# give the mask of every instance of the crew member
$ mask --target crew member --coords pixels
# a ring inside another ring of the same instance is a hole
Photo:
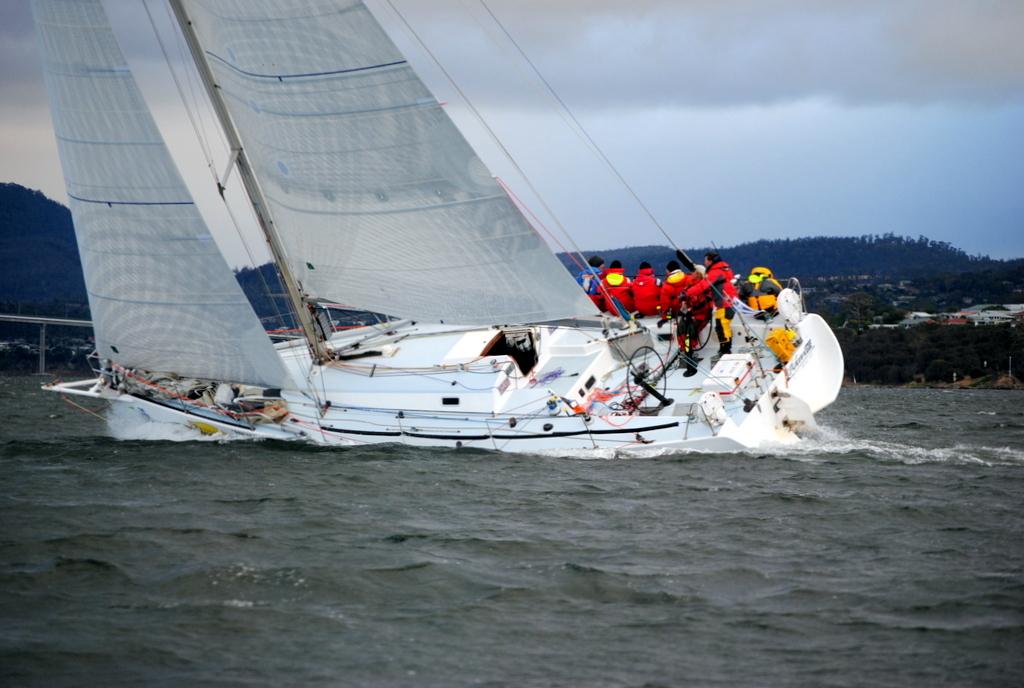
[[[763,320],[777,314],[777,299],[782,290],[780,283],[775,279],[771,269],[764,267],[755,267],[744,282],[740,284],[739,295],[751,308],[761,312],[755,316]]]
[[[685,302],[693,318],[697,333],[703,330],[712,320],[714,308],[713,292],[710,284],[705,277],[706,270],[704,266],[698,265],[691,276],[684,294]]]
[[[687,279],[683,299],[685,310],[680,319],[677,334],[680,347],[684,353],[686,366],[684,376],[688,377],[697,373],[696,363],[700,360],[696,355],[696,351],[700,346],[700,334],[711,322],[713,311],[713,299],[711,287],[706,279],[704,266],[695,266],[694,271]]]
[[[636,310],[632,290],[632,282],[629,277],[625,275],[624,270],[620,261],[614,259],[605,272],[602,279],[603,284],[608,297],[622,305],[627,314]],[[608,310],[614,312],[613,305],[609,305]]]
[[[661,315],[664,320],[680,313],[682,304],[682,296],[687,286],[687,276],[681,269],[680,264],[674,260],[667,262],[666,275],[661,285],[659,304]]]
[[[734,273],[730,267],[717,252],[712,251],[705,254],[704,263],[706,270],[706,279],[710,286],[714,305],[715,328],[719,343],[719,355],[731,354],[732,333],[731,322],[735,314],[733,307],[733,300],[737,295],[737,290],[733,283]]]
[[[697,365],[698,359],[695,352],[698,347],[700,333],[711,319],[712,306],[711,289],[705,278],[704,266],[696,266],[694,272],[688,275],[683,273],[677,261],[671,261],[666,265],[667,273],[661,292],[662,319],[659,325],[674,317],[676,321],[676,333],[677,341],[684,358],[685,371],[684,376],[688,377],[697,373]]]
[[[588,265],[577,275],[576,280],[581,286],[585,292],[601,312],[606,312],[606,306],[603,292],[600,287],[602,279],[604,275],[604,268],[605,262],[600,256],[594,255],[588,261]]]
[[[661,310],[660,298],[661,282],[656,276],[650,263],[645,261],[641,263],[636,277],[633,281],[632,291],[636,310],[643,316],[655,316],[660,314]]]

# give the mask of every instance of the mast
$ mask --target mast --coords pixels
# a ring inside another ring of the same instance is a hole
[[[232,153],[233,160],[255,213],[259,226],[265,237],[285,289],[310,350],[314,363],[322,363],[329,358],[319,337],[302,291],[287,262],[285,250],[278,236],[269,209],[230,115],[183,4],[183,0],[169,0],[192,56],[203,84],[209,96]]]
[[[306,300],[319,299],[417,321],[469,325],[540,322],[596,314],[594,306],[477,154],[362,0],[174,0],[184,28],[202,48],[197,61],[205,64],[244,151],[257,181],[288,265]],[[405,279],[374,279],[383,266]]]

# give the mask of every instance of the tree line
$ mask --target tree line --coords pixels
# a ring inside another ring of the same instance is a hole
[[[817,236],[787,239],[765,239],[724,248],[716,249],[738,274],[746,274],[754,266],[768,266],[780,279],[795,276],[806,282],[813,279],[835,277],[868,276],[880,279],[902,279],[940,274],[996,270],[1012,265],[1024,266],[1024,261],[1002,261],[983,256],[972,256],[947,242],[931,240],[923,236],[912,238],[889,233],[854,237]],[[668,261],[676,259],[674,250],[665,246],[642,246],[609,250],[584,252],[584,259],[596,253],[608,261],[619,259],[628,272],[634,271],[641,261],[648,261],[660,272]],[[570,271],[578,272],[579,256],[562,253],[558,256]],[[685,249],[694,261],[699,261],[710,247]]]
[[[1007,325],[965,326],[922,325],[910,328],[886,328],[858,330],[847,328],[835,330],[843,350],[847,378],[858,383],[897,385],[915,382],[952,382],[955,374],[958,381],[968,377],[977,379],[1008,372],[1011,355],[1016,365],[1024,366],[1024,328]]]

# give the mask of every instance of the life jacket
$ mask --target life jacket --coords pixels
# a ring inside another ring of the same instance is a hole
[[[626,311],[632,312],[636,310],[635,303],[632,291],[632,282],[629,277],[624,274],[624,269],[620,268],[613,268],[606,271],[602,280],[609,296],[615,299],[624,307]]]
[[[765,343],[776,356],[782,365],[789,362],[795,352],[798,336],[795,331],[784,328],[775,328],[768,333],[764,340]]]
[[[681,298],[687,286],[687,280],[688,276],[680,270],[675,270],[667,274],[661,285],[660,294],[660,310],[663,317],[666,317],[677,314],[680,310]]]
[[[660,314],[661,310],[660,298],[661,290],[661,285],[652,268],[642,268],[638,273],[633,282],[632,293],[634,298],[636,310],[643,316],[652,316]]]
[[[782,288],[769,269],[762,267],[755,267],[745,282],[741,285],[740,294],[751,308],[761,311],[776,311],[777,298]]]
[[[725,261],[720,259],[707,268],[706,279],[711,287],[715,308],[725,308],[731,306],[733,298],[737,296],[737,291],[733,282],[734,274],[730,266]]]

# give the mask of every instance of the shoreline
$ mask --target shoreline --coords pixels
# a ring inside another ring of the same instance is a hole
[[[845,378],[842,385],[845,388],[941,389],[983,390],[1024,391],[1024,383],[1015,376],[1012,377],[1004,373],[996,376],[988,376],[978,379],[967,378],[953,382],[930,382],[918,381],[901,384],[867,383],[859,383]]]

